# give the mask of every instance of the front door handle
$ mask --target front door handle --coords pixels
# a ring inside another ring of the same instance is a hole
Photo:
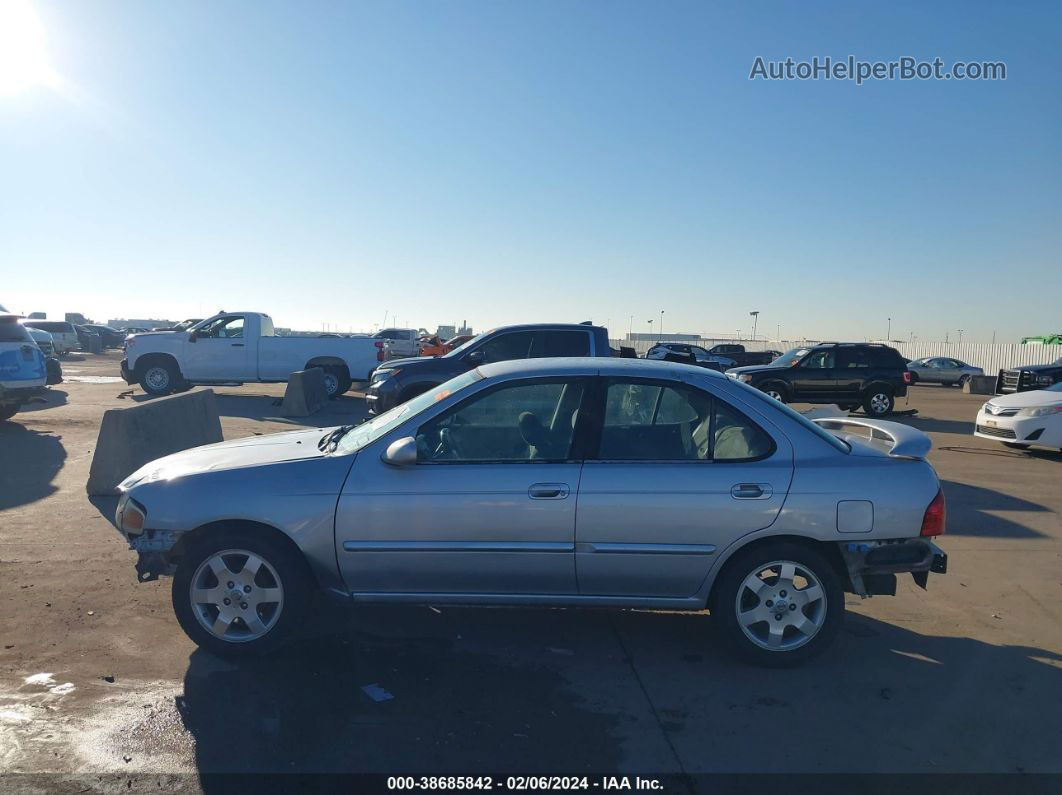
[[[736,499],[769,499],[773,494],[773,489],[770,484],[756,483],[741,483],[733,486],[731,490],[732,497]]]
[[[242,343],[232,343],[231,346],[234,347],[244,347],[244,344]]]
[[[537,483],[529,487],[528,494],[531,499],[564,499],[569,495],[570,489],[567,484],[559,483]]]

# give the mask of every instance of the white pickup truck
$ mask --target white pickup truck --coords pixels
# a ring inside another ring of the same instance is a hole
[[[421,333],[415,329],[385,328],[373,335],[375,339],[384,341],[382,346],[383,354],[381,360],[414,357],[419,356],[420,352],[419,339]]]
[[[367,337],[279,337],[275,335],[273,322],[267,314],[254,312],[223,312],[198,322],[186,331],[137,333],[127,340],[126,357],[121,364],[122,377],[130,384],[138,383],[150,395],[164,395],[200,384],[229,385],[250,382],[286,382],[291,372],[319,366],[325,373],[325,385],[330,397],[337,397],[349,389],[353,381],[367,380],[378,364],[378,348],[374,339]]]

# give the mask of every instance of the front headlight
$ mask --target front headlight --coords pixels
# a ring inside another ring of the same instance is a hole
[[[372,382],[380,381],[390,377],[396,376],[402,370],[398,369],[388,369],[382,370],[378,369],[374,371],[372,378]]]
[[[737,377],[741,382],[749,384],[753,380],[751,375],[747,374],[741,374]]]
[[[1054,406],[1032,407],[1023,409],[1018,412],[1019,416],[1032,417],[1037,417],[1062,413],[1062,404],[1052,405]]]
[[[126,498],[120,506],[120,510],[118,520],[120,530],[127,535],[138,535],[142,533],[144,529],[146,521],[146,509],[141,505],[131,498]]]

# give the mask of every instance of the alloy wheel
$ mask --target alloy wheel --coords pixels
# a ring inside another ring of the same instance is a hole
[[[780,560],[757,567],[747,575],[738,591],[735,606],[739,626],[746,637],[759,647],[771,651],[791,651],[806,645],[819,631],[825,622],[827,611],[826,593],[819,579],[808,567],[792,561]]]
[[[872,396],[870,400],[870,404],[872,411],[876,414],[884,414],[888,412],[890,405],[889,395],[883,393],[879,393]]]
[[[247,550],[229,549],[214,553],[204,560],[195,571],[189,587],[189,597],[195,617],[204,628],[213,635],[227,642],[246,642],[258,639],[271,630],[281,615],[284,598],[283,587],[275,568],[260,556]]]

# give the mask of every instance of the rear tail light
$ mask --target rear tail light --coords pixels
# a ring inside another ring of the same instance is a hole
[[[376,357],[378,362],[382,362],[385,360],[384,343],[380,341],[374,343],[377,349],[377,353]]]
[[[908,385],[912,384],[913,376],[911,372],[908,370],[903,372],[903,377],[904,383]]]
[[[938,493],[926,509],[921,527],[920,536],[925,537],[937,536],[945,533],[946,521],[946,501],[942,489],[938,489]]]

